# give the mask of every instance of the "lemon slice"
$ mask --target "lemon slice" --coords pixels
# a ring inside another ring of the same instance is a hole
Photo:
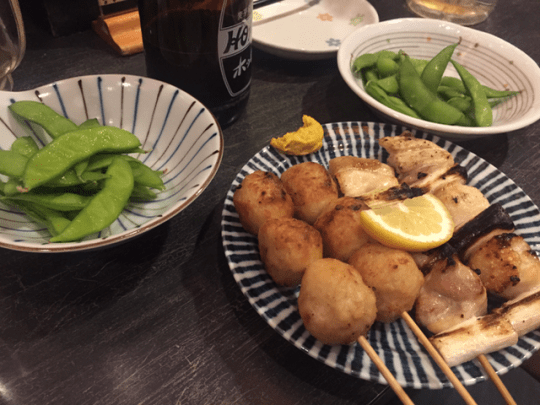
[[[394,203],[375,206],[360,213],[360,218],[365,231],[374,239],[387,246],[406,250],[412,252],[417,252],[429,250],[445,243],[452,237],[454,229],[454,223],[450,214],[442,202],[430,193],[421,196]]]
[[[312,153],[320,149],[323,144],[324,130],[320,123],[311,117],[303,114],[303,126],[296,131],[287,133],[281,137],[277,138],[272,138],[270,144],[283,153],[291,155],[304,155]]]

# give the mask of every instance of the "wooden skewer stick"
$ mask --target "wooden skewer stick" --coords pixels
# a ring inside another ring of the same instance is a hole
[[[498,375],[496,373],[492,366],[489,362],[485,355],[481,354],[477,358],[486,371],[488,375],[508,405],[517,405],[517,404]]]
[[[401,315],[402,317],[424,347],[453,385],[456,390],[468,405],[477,404],[470,394],[465,388],[439,353],[407,312],[403,312]]]
[[[403,404],[408,405],[414,405],[413,401],[412,401],[403,388],[397,381],[390,371],[386,366],[382,360],[375,351],[364,336],[360,336],[358,339],[358,342],[373,362],[377,367],[386,380]]]

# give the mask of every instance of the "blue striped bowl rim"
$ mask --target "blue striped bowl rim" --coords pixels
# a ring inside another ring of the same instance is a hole
[[[222,239],[226,257],[235,280],[245,297],[262,318],[285,339],[310,356],[333,368],[352,376],[382,384],[387,382],[372,361],[358,344],[347,346],[329,346],[315,339],[304,327],[297,309],[297,297],[299,288],[285,288],[277,286],[264,270],[259,254],[257,239],[243,230],[233,204],[233,195],[236,188],[247,174],[257,170],[269,171],[279,175],[291,166],[304,161],[314,161],[328,167],[328,160],[338,156],[349,155],[387,160],[387,152],[379,146],[378,141],[382,137],[400,135],[407,127],[369,122],[343,122],[323,125],[325,132],[323,148],[317,152],[303,157],[286,156],[269,146],[264,148],[246,163],[234,179],[226,196],[222,213]],[[514,182],[485,160],[451,142],[424,132],[413,130],[415,136],[430,140],[447,150],[467,169],[470,179],[468,183],[480,189],[491,203],[501,203],[515,221],[516,232],[524,237],[536,252],[540,245],[540,213],[537,207],[531,200]],[[389,324],[375,323],[368,334],[369,342],[401,385],[405,387],[436,389],[453,387],[448,380],[402,319]],[[519,339],[517,344],[486,356],[498,374],[503,374],[518,366],[540,348],[540,331],[533,331]],[[471,385],[487,379],[487,375],[476,359],[452,368],[463,385]]]
[[[49,253],[93,249],[128,240],[165,222],[178,214],[199,197],[214,177],[221,163],[224,149],[223,134],[215,118],[205,106],[186,92],[166,83],[140,76],[110,74],[74,77],[22,92],[0,92],[0,149],[8,150],[15,139],[22,136],[32,136],[40,146],[51,140],[38,125],[17,121],[8,110],[8,105],[18,100],[32,100],[42,102],[78,124],[90,118],[97,118],[101,124],[119,127],[134,133],[141,141],[142,147],[150,152],[143,155],[133,155],[153,169],[165,171],[163,178],[166,188],[153,202],[131,202],[113,224],[98,234],[92,235],[77,243],[48,243],[49,234],[44,227],[30,220],[19,211],[0,203],[0,247],[21,251]]]

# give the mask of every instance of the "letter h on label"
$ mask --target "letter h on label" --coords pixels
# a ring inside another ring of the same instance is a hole
[[[235,29],[228,31],[228,39],[226,48],[223,54],[228,54],[231,50],[236,51],[245,47],[247,43],[248,39],[249,30],[247,25],[242,25],[235,31]]]

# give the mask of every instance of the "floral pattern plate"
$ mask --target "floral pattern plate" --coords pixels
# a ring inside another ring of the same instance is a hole
[[[360,27],[379,22],[377,10],[366,0],[284,0],[274,4],[258,8],[253,11],[253,45],[258,48],[274,55],[289,59],[304,60],[315,60],[335,57],[343,39],[354,30]]]
[[[270,171],[279,175],[292,165],[305,161],[314,161],[327,166],[329,160],[337,156],[348,155],[375,158],[385,162],[388,155],[378,144],[380,137],[400,135],[407,128],[393,125],[363,122],[343,122],[323,125],[325,132],[324,145],[318,152],[302,157],[285,156],[269,146],[257,153],[242,169],[233,181],[225,200],[222,216],[222,240],[229,266],[238,285],[253,307],[269,325],[291,343],[309,355],[329,366],[350,375],[386,385],[385,379],[361,347],[357,344],[346,346],[329,346],[315,339],[304,327],[297,309],[297,297],[299,288],[283,288],[276,285],[267,274],[260,260],[257,239],[243,230],[232,202],[234,191],[246,175],[257,170]],[[480,189],[490,202],[502,204],[514,220],[517,233],[523,236],[533,250],[538,251],[540,244],[540,213],[538,208],[524,192],[510,179],[493,166],[479,157],[448,141],[420,131],[412,131],[415,136],[430,140],[451,152],[455,160],[468,170],[470,184]],[[452,386],[403,320],[388,324],[375,323],[368,334],[369,342],[402,386],[414,388],[440,389]],[[486,356],[498,374],[503,374],[518,366],[540,348],[540,331],[536,330],[520,338],[517,344]],[[471,385],[489,378],[476,359],[452,368],[464,385]]]

